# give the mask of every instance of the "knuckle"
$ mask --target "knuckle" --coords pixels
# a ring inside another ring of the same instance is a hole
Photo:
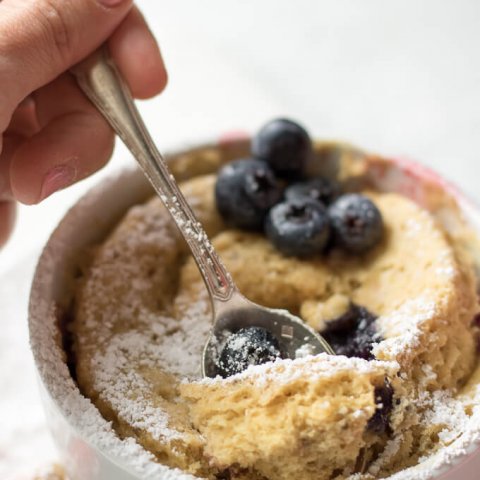
[[[74,39],[73,35],[66,18],[66,13],[59,7],[58,2],[51,0],[44,0],[42,7],[39,9],[40,19],[43,25],[47,39],[49,45],[53,46],[55,53],[59,56],[61,61],[68,61],[72,55]]]

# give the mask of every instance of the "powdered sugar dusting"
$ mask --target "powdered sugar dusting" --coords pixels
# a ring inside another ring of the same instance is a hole
[[[127,172],[94,190],[71,210],[51,239],[41,257],[32,289],[30,301],[30,333],[32,348],[43,384],[48,391],[48,396],[56,405],[55,409],[48,408],[55,421],[51,425],[61,425],[61,429],[57,432],[59,440],[68,435],[71,455],[81,455],[85,460],[86,475],[92,475],[87,468],[94,468],[97,478],[106,478],[102,473],[111,472],[114,467],[126,477],[128,471],[132,472],[132,478],[137,477],[146,480],[193,480],[197,478],[177,469],[169,468],[154,461],[154,457],[146,451],[132,438],[120,439],[109,422],[104,419],[90,400],[81,395],[68,370],[64,357],[64,353],[58,341],[60,335],[57,326],[57,302],[63,301],[64,292],[52,291],[52,286],[57,284],[53,281],[65,271],[64,260],[69,258],[73,253],[82,251],[85,240],[79,232],[83,233],[79,226],[90,225],[97,212],[100,197],[104,205],[110,195],[113,203],[120,211],[125,208],[118,200],[118,187],[122,191],[129,189],[122,188],[123,184],[128,184],[130,193],[136,181],[144,180],[139,172]],[[148,188],[145,184],[139,191],[140,195],[144,195]]]
[[[284,384],[291,383],[297,379],[307,377],[312,379],[334,377],[340,372],[345,371],[351,372],[352,370],[362,374],[374,373],[380,370],[384,371],[388,371],[394,374],[398,369],[398,364],[392,362],[368,361],[356,358],[349,358],[342,356],[334,356],[324,353],[314,356],[309,356],[295,360],[289,359],[283,359],[261,365],[250,366],[247,370],[224,379],[220,377],[202,379],[197,383],[208,384],[220,384],[227,385],[241,380],[250,379],[259,387],[264,386],[271,382],[278,384]]]
[[[471,455],[480,447],[480,408],[479,406],[480,398],[478,395],[472,400],[476,405],[473,407],[471,416],[464,418],[460,412],[462,408],[462,402],[451,398],[447,398],[439,399],[441,403],[437,405],[441,412],[432,413],[433,417],[430,420],[446,422],[448,416],[452,415],[452,419],[451,426],[453,429],[450,433],[447,428],[440,433],[446,443],[440,450],[430,456],[419,459],[420,463],[413,467],[408,468],[389,477],[388,480],[432,480],[437,478],[442,474],[450,470],[452,466],[458,464],[459,457]],[[454,425],[454,421],[460,417],[460,425]],[[447,399],[447,404],[442,403]]]
[[[377,325],[382,335],[387,338],[373,347],[373,354],[378,357],[386,356],[388,358],[395,359],[407,351],[416,348],[420,341],[421,325],[434,317],[437,309],[435,302],[427,296],[421,296],[406,302],[397,310],[388,315],[382,316],[377,319]]]
[[[295,358],[297,359],[306,357],[313,354],[314,350],[314,346],[308,343],[305,343],[299,347],[295,352]]]
[[[462,432],[467,430],[470,421],[470,417],[465,411],[465,406],[448,391],[436,391],[431,394],[430,402],[432,407],[426,410],[423,420],[424,423],[430,425],[439,425],[443,427],[438,434],[440,441],[445,445],[449,445],[462,434]]]

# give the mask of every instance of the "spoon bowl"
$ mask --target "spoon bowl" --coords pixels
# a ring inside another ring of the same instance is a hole
[[[261,326],[275,336],[279,343],[282,357],[295,358],[300,349],[306,353],[333,352],[326,341],[298,318],[282,310],[274,310],[258,306],[241,295],[191,208],[185,199],[169,170],[167,164],[155,145],[135,106],[131,93],[111,58],[106,47],[102,47],[70,70],[81,89],[112,127],[136,159],[185,239],[198,266],[212,301],[214,315],[213,330],[204,350],[202,361],[202,373],[207,376],[216,376],[215,365],[219,347],[226,336],[244,327],[253,326]]]
[[[286,310],[266,308],[250,301],[237,291],[228,302],[220,305],[216,312],[214,325],[210,336],[205,346],[203,353],[202,370],[203,376],[214,378],[217,374],[217,361],[228,337],[242,328],[255,327],[261,327],[268,331],[277,339],[282,357],[293,359],[325,352],[331,354],[335,354],[330,346],[320,335],[307,325],[303,321]]]

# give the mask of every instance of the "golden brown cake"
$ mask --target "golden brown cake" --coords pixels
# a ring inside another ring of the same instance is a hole
[[[243,294],[252,300],[266,306],[286,308],[320,331],[354,302],[375,313],[379,339],[373,349],[374,361],[324,354],[252,367],[230,378],[201,379],[200,358],[211,324],[210,302],[195,265],[159,198],[131,208],[105,241],[93,249],[83,263],[83,274],[77,285],[72,325],[76,373],[79,386],[122,437],[132,437],[164,464],[184,470],[200,478],[260,480],[353,478],[358,479],[383,478],[417,463],[460,438],[476,401],[476,327],[472,322],[478,311],[474,265],[461,237],[469,231],[462,227],[451,236],[438,217],[400,194],[376,191],[361,179],[365,171],[364,158],[346,148],[338,175],[348,188],[361,190],[373,200],[384,216],[385,232],[382,242],[366,255],[354,256],[335,250],[325,255],[302,259],[282,255],[263,235],[227,228],[216,210],[213,193],[216,174],[198,171],[198,165],[208,165],[211,172],[230,157],[210,149],[177,160],[175,173],[184,177],[194,166],[199,174],[184,181],[181,187]],[[339,146],[317,144],[316,155],[322,158],[329,149],[338,153]]]
[[[376,410],[375,389],[383,388],[386,374],[393,379],[397,372],[389,365],[357,359],[348,362],[344,356],[335,357],[322,354],[316,357],[293,361],[287,360],[263,365],[224,380],[207,380],[185,384],[180,387],[181,394],[191,405],[190,409],[193,422],[204,436],[206,440],[205,454],[213,459],[216,464],[226,468],[234,465],[241,469],[257,471],[267,478],[283,480],[294,478],[310,479],[329,478],[338,470],[354,473],[361,450],[368,444],[368,425]]]

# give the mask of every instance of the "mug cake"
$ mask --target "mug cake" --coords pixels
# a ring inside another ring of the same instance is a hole
[[[289,120],[279,119],[266,124],[251,141],[240,142],[234,149],[224,145],[187,150],[169,164],[184,193],[241,292],[249,299],[267,307],[288,309],[325,337],[337,355],[300,353],[296,359],[284,358],[268,332],[235,331],[219,349],[218,376],[201,378],[201,353],[211,331],[212,315],[209,298],[195,263],[161,200],[155,197],[131,206],[105,237],[86,248],[75,258],[76,270],[66,313],[62,314],[63,347],[74,382],[122,441],[132,442],[149,453],[152,460],[190,478],[259,480],[396,479],[425,478],[479,434],[479,412],[477,236],[461,212],[452,189],[433,178],[421,181],[410,174],[393,176],[391,161],[338,142],[311,141],[304,128]]]

